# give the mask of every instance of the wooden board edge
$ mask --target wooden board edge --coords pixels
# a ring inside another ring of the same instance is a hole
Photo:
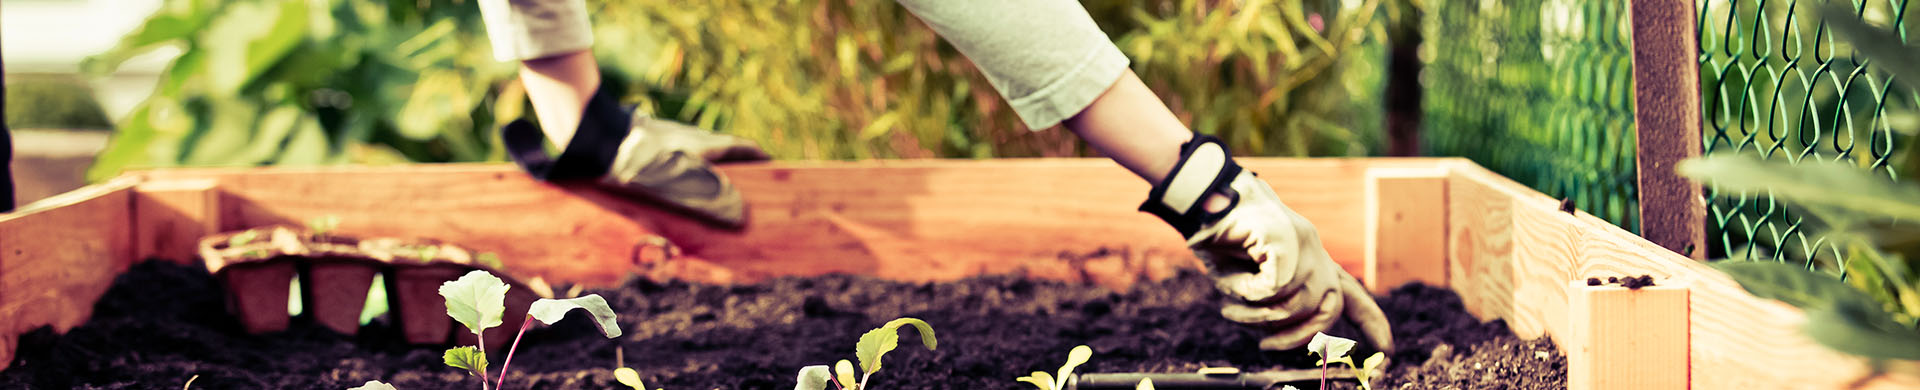
[[[116,277],[134,261],[131,233],[131,193],[137,179],[114,179],[35,202],[10,213],[0,214],[0,370],[11,365],[19,336],[43,326],[52,326],[56,332],[63,332],[85,321],[90,315],[94,303]]]

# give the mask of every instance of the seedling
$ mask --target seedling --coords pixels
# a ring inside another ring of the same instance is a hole
[[[369,381],[361,386],[348,389],[349,390],[397,390],[394,386],[376,380],[374,381]]]
[[[504,301],[510,286],[486,271],[474,270],[454,281],[444,283],[438,291],[445,299],[449,315],[480,338],[476,346],[464,346],[447,350],[444,356],[446,365],[467,370],[470,374],[480,377],[483,390],[489,389],[484,333],[486,329],[501,325],[505,308]],[[584,309],[592,315],[599,330],[608,338],[617,337],[622,333],[616,322],[616,315],[601,296],[591,294],[582,297],[562,300],[540,299],[532,303],[508,353],[493,387],[502,386],[521,337],[535,319],[550,326],[564,318],[566,313],[574,309]]]
[[[865,373],[856,381],[854,380],[855,370],[853,363],[845,359],[839,360],[832,370],[823,365],[804,366],[798,374],[796,390],[826,390],[828,381],[835,383],[840,390],[864,390],[871,376],[882,368],[881,360],[885,353],[892,351],[898,347],[898,329],[903,326],[910,325],[914,326],[920,335],[924,346],[929,350],[935,350],[937,343],[934,332],[926,322],[913,318],[900,318],[887,323],[862,335],[856,346],[856,359],[860,361],[859,369]]]
[[[1371,390],[1371,376],[1375,371],[1380,369],[1385,360],[1384,353],[1377,352],[1364,360],[1361,365],[1356,366],[1349,355],[1352,349],[1357,343],[1353,340],[1334,336],[1330,336],[1323,333],[1317,333],[1308,344],[1309,354],[1319,354],[1323,358],[1317,363],[1322,369],[1320,388],[1326,388],[1326,368],[1333,363],[1344,363],[1352,370],[1362,389]]]
[[[1085,345],[1080,345],[1070,350],[1066,363],[1058,369],[1057,375],[1051,375],[1042,371],[1035,371],[1030,375],[1016,378],[1017,381],[1024,382],[1034,385],[1041,390],[1061,390],[1066,388],[1066,383],[1073,373],[1074,369],[1088,361],[1091,356],[1091,348]],[[1141,386],[1146,389],[1152,389],[1150,380],[1143,380]]]
[[[481,265],[497,270],[504,269],[504,264],[496,253],[486,252],[476,256],[476,262]]]
[[[259,238],[260,234],[258,230],[245,230],[229,237],[227,243],[229,248],[238,248],[252,243]],[[244,253],[245,256],[254,258],[265,257],[266,250],[255,249]]]
[[[437,258],[439,247],[437,246],[430,245],[426,246],[417,247],[419,257],[418,261],[422,263],[430,263]]]
[[[340,217],[333,215],[329,215],[310,219],[307,223],[308,230],[316,237],[323,237],[328,235],[336,230],[340,221]]]

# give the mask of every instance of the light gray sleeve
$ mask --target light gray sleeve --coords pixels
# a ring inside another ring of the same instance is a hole
[[[584,0],[478,0],[489,36],[495,59],[502,61],[513,61],[535,59],[587,49],[592,46],[593,38],[587,9]]]
[[[901,4],[931,27],[976,65],[1028,126],[1033,131],[1048,128],[1079,113],[1116,82],[1130,62],[1098,27],[1083,7],[1074,0],[897,0]]]

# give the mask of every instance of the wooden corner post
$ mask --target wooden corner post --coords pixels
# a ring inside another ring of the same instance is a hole
[[[1631,0],[1633,71],[1639,204],[1642,236],[1655,243],[1698,260],[1705,257],[1705,205],[1700,186],[1680,176],[1674,169],[1680,161],[1700,155],[1702,147],[1701,108],[1695,4],[1692,0]]]
[[[1384,295],[1392,289],[1411,282],[1420,282],[1436,286],[1444,286],[1448,284],[1447,238],[1448,228],[1448,199],[1447,182],[1449,173],[1446,168],[1371,168],[1366,172],[1365,195],[1365,242],[1363,282],[1372,293]]]
[[[1686,286],[1657,285],[1632,289],[1613,284],[1591,286],[1584,280],[1572,282],[1568,299],[1570,337],[1561,341],[1567,354],[1569,390],[1620,389],[1687,389],[1690,385],[1690,328],[1689,291]]]

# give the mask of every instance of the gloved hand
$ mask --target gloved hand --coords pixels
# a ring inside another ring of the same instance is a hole
[[[1183,146],[1181,161],[1164,181],[1156,185],[1142,209],[1163,218],[1187,236],[1189,245],[1208,268],[1225,300],[1221,315],[1229,320],[1273,331],[1259,343],[1262,350],[1296,349],[1308,343],[1315,333],[1325,331],[1342,315],[1354,322],[1377,348],[1392,350],[1392,335],[1385,315],[1362,285],[1338,266],[1325,250],[1312,223],[1283,205],[1268,183],[1235,165],[1218,138],[1196,134],[1194,140]],[[1216,194],[1229,198],[1229,205],[1215,212],[1206,211],[1206,198]]]
[[[718,162],[767,160],[769,156],[752,142],[740,137],[714,133],[687,125],[633,114],[615,105],[613,98],[601,89],[587,104],[580,123],[566,149],[557,158],[546,155],[543,133],[531,122],[523,119],[504,126],[502,136],[509,155],[535,177],[552,181],[597,179],[601,186],[631,196],[665,202],[730,227],[740,226],[745,220],[745,209],[740,194],[711,165]]]

